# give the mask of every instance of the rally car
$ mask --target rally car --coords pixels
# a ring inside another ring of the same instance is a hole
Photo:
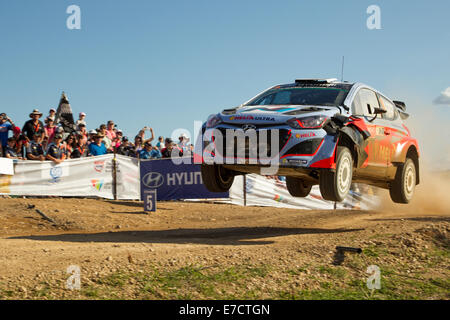
[[[202,132],[195,157],[200,162],[203,182],[209,191],[224,192],[229,190],[236,175],[251,173],[261,174],[263,169],[276,163],[277,169],[276,175],[286,176],[286,184],[291,196],[307,197],[313,185],[319,184],[322,197],[326,200],[341,202],[348,195],[352,182],[363,183],[389,190],[392,200],[397,203],[409,203],[419,182],[419,148],[416,139],[412,138],[409,130],[403,122],[408,116],[405,103],[391,100],[380,92],[364,84],[344,82],[333,79],[300,79],[291,84],[279,85],[270,88],[238,107],[224,110],[209,117],[202,127]]]

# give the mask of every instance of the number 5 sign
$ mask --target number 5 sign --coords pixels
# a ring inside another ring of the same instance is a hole
[[[157,191],[156,189],[152,190],[144,190],[144,211],[147,212],[154,212],[156,211],[156,207]]]

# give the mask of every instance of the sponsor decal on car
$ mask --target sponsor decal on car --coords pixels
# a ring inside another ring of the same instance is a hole
[[[291,160],[288,160],[289,164],[298,165],[305,165],[307,164],[307,160],[289,159]]]
[[[308,132],[310,133],[296,134],[296,138],[298,139],[303,138],[307,138],[314,137],[317,135],[313,132]]]
[[[272,117],[256,116],[256,117],[250,115],[246,116],[233,116],[229,118],[230,121],[247,120],[265,121],[275,121],[275,119],[276,118]]]

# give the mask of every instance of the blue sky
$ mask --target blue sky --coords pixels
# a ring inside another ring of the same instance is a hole
[[[48,109],[57,105],[62,90],[68,94],[74,113],[86,111],[89,130],[112,118],[131,137],[145,125],[153,126],[157,135],[169,136],[175,128],[193,129],[193,120],[205,120],[209,114],[238,105],[271,85],[290,82],[296,78],[323,77],[339,77],[342,55],[346,58],[345,80],[366,82],[392,98],[406,101],[413,116],[426,109],[443,121],[450,121],[450,107],[433,105],[433,101],[450,85],[450,5],[449,1],[325,1],[210,1],[92,0],[0,0],[0,109],[22,126],[34,106],[47,113]],[[81,30],[66,29],[67,7],[73,4],[81,7]],[[367,7],[373,4],[380,6],[382,30],[367,30]]]

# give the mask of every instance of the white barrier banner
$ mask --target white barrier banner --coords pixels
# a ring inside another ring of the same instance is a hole
[[[140,175],[139,170],[138,159],[128,157],[120,155],[116,155],[117,171],[117,196],[119,200],[140,200]]]
[[[0,174],[5,175],[13,175],[14,173],[13,164],[13,160],[11,159],[4,158],[0,158]]]
[[[335,202],[325,201],[321,196],[319,186],[313,186],[310,195],[304,198],[300,198],[291,196],[287,189],[285,181],[253,174],[246,175],[246,204],[249,206],[265,206],[298,209],[320,209],[330,210],[335,208]],[[344,202],[336,204],[336,209],[371,209],[377,201],[377,197],[363,196],[356,191],[352,191]],[[231,189],[230,194],[231,204],[244,205],[244,200],[243,177],[236,177]]]
[[[14,176],[0,176],[0,193],[12,195],[39,196],[80,196],[97,197],[113,199],[112,186],[113,181],[112,176],[112,155],[106,155],[104,156],[94,157],[70,160],[65,161],[60,164],[56,164],[48,161],[43,162],[39,161],[15,161],[14,166]]]
[[[69,160],[57,165],[52,162],[28,161],[14,161],[14,175],[0,174],[0,194],[31,196],[52,196],[97,197],[109,199],[113,199],[113,154],[103,156]],[[314,186],[309,196],[304,198],[292,197],[287,190],[285,182],[278,179],[270,178],[254,174],[246,175],[246,205],[251,206],[264,206],[299,209],[335,209],[369,209],[374,208],[379,200],[371,188],[363,185],[353,185],[349,195],[345,201],[337,204],[322,199],[318,186]],[[134,158],[117,155],[116,160],[117,198],[123,200],[140,200],[140,192],[139,161]],[[230,190],[230,199],[222,199],[222,202],[238,205],[244,205],[243,176],[237,176]]]

